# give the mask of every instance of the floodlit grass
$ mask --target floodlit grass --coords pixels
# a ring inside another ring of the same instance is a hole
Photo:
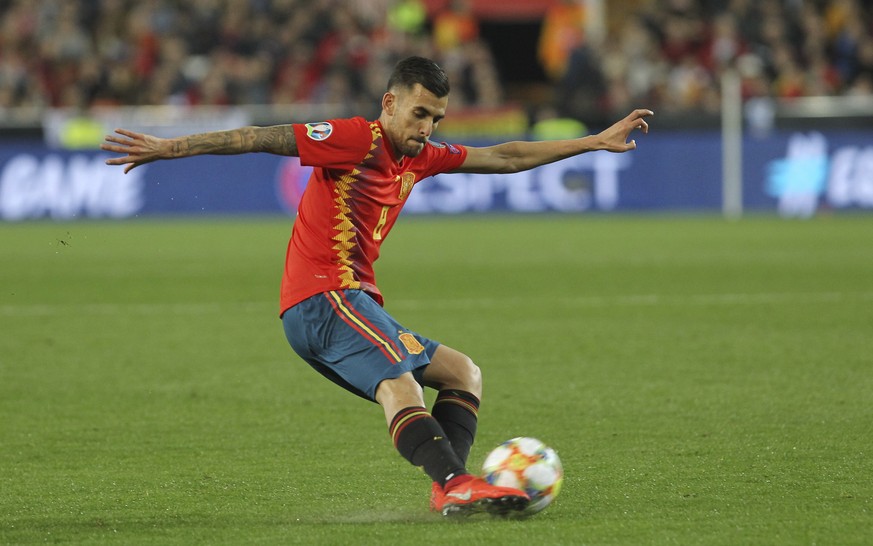
[[[472,355],[485,374],[486,390],[470,467],[478,467],[489,448],[514,435],[537,436],[557,449],[566,469],[565,487],[553,507],[526,521],[475,520],[454,524],[428,512],[429,480],[392,450],[380,409],[340,390],[296,359],[283,338],[276,299],[290,220],[263,220],[31,223],[0,227],[0,543],[321,544],[869,544],[873,507],[873,216],[824,217],[806,223],[757,217],[730,224],[716,217],[527,217],[403,218],[385,245],[377,269],[389,310],[409,327]]]

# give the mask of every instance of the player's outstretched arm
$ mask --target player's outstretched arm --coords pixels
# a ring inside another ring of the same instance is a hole
[[[519,141],[505,143],[487,147],[468,147],[465,162],[454,172],[493,173],[510,173],[522,171],[591,151],[602,150],[619,153],[625,152],[636,148],[636,140],[627,141],[634,129],[648,134],[647,117],[654,115],[652,111],[645,109],[638,109],[600,133],[576,139],[531,142]]]
[[[167,139],[117,128],[114,135],[107,135],[100,149],[126,155],[106,160],[107,165],[125,165],[125,173],[138,166],[162,159],[172,159],[204,154],[227,155],[254,152],[265,152],[280,155],[297,156],[298,151],[292,125],[276,125],[267,127],[245,127],[232,130],[210,132]]]

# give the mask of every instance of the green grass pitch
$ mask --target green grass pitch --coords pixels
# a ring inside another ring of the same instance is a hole
[[[490,448],[515,435],[537,436],[558,450],[567,472],[563,492],[552,507],[525,522],[479,519],[454,524],[428,512],[429,480],[392,450],[380,409],[341,391],[296,359],[284,340],[276,309],[279,283],[290,219],[168,220],[0,225],[0,543],[176,544],[725,544],[871,544],[873,523],[873,216],[848,214],[799,222],[760,217],[730,223],[715,217],[532,216],[524,217],[401,218],[376,268],[389,310],[405,325],[470,354],[484,371],[485,391],[471,467],[478,468]]]

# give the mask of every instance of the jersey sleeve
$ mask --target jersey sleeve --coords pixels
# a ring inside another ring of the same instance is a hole
[[[452,171],[460,167],[465,161],[467,154],[466,146],[441,142],[428,141],[428,143],[425,147],[427,154],[426,170],[421,179],[438,174]]]
[[[353,118],[349,119],[333,119],[327,121],[292,125],[294,132],[300,159],[302,165],[327,168],[350,169],[361,162],[370,149],[373,138],[368,123],[362,118]]]

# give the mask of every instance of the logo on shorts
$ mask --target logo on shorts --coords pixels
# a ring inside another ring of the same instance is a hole
[[[315,123],[306,123],[305,125],[307,132],[307,136],[311,139],[317,141],[322,141],[327,139],[331,135],[333,128],[329,122],[319,122]]]
[[[409,333],[403,333],[399,335],[399,340],[402,342],[409,354],[419,354],[423,352],[424,348],[422,344],[417,340],[413,334]]]

